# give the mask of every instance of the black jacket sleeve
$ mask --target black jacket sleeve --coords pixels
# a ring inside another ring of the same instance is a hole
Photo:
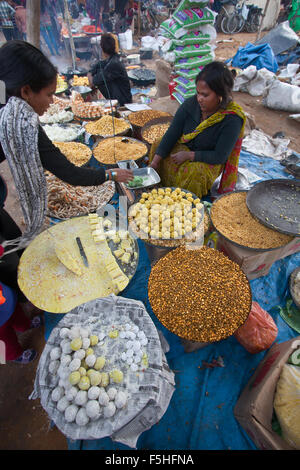
[[[222,129],[215,143],[215,146],[213,150],[195,150],[195,156],[194,161],[207,163],[212,164],[221,164],[225,163],[230,155],[239,136],[242,126],[242,119],[236,115],[226,116],[222,125]]]
[[[98,170],[78,167],[71,163],[50,140],[40,125],[39,128],[38,145],[41,161],[44,168],[49,171],[60,179],[72,185],[88,186],[101,185],[105,180],[105,171],[103,167]]]

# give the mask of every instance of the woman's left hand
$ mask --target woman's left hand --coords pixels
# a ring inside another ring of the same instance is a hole
[[[179,164],[179,165],[188,160],[193,161],[194,159],[194,152],[188,151],[179,151],[179,152],[172,154],[171,155],[171,160],[175,163]]]

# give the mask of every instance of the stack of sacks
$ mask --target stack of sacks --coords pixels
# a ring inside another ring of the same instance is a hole
[[[196,91],[195,78],[205,65],[214,60],[213,43],[216,37],[216,31],[213,26],[215,19],[215,13],[206,7],[208,0],[182,0],[171,17],[160,25],[162,33],[168,40],[163,47],[163,51],[167,60],[174,62],[175,71],[178,76],[174,80],[177,84],[173,95],[180,104],[187,98],[194,95]]]

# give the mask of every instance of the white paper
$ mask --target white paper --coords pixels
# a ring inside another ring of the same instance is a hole
[[[151,109],[150,107],[145,104],[133,103],[131,104],[125,104],[125,107],[131,111],[133,112],[136,111],[147,110]]]

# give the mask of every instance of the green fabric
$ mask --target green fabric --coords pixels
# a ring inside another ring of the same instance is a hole
[[[300,0],[293,0],[292,3],[292,9],[290,14],[288,18],[289,20],[290,27],[296,32],[300,31]]]

